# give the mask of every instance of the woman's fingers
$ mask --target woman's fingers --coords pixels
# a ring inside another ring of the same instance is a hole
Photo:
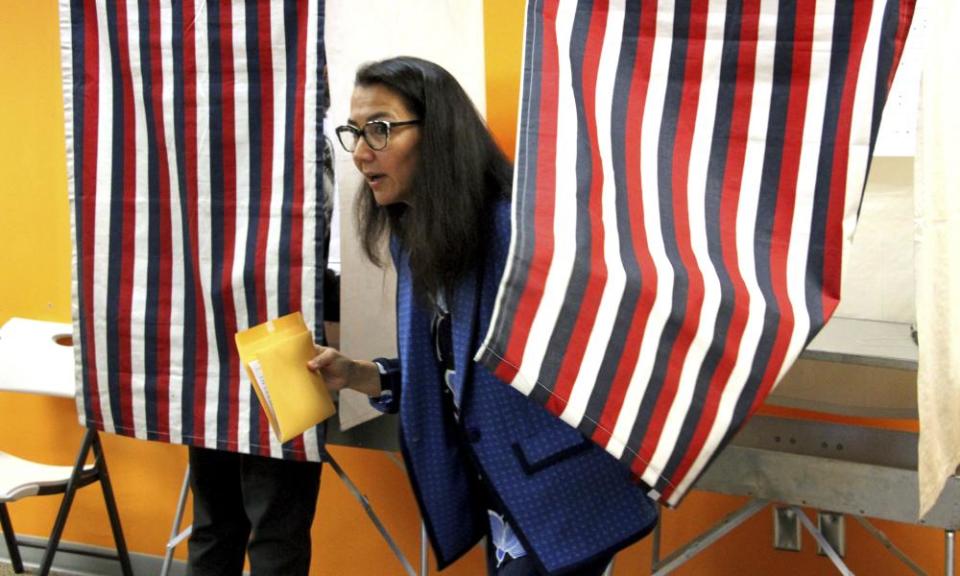
[[[316,354],[307,364],[309,369],[316,371],[321,370],[331,363],[336,357],[337,351],[333,348],[316,345],[315,348]]]
[[[307,368],[315,372],[322,374],[328,388],[332,390],[339,390],[349,385],[349,371],[352,361],[335,348],[320,346],[315,346],[316,354],[312,359],[307,362]]]

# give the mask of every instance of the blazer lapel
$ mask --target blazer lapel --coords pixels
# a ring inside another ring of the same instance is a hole
[[[470,270],[458,285],[450,309],[452,317],[452,333],[456,383],[462,394],[463,402],[469,396],[464,389],[464,383],[468,382],[473,368],[472,353],[474,347],[475,325],[478,307],[477,292],[477,270]]]

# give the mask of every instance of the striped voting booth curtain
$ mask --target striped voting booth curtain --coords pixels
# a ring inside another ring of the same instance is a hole
[[[317,336],[322,335],[323,219],[321,182],[322,122],[325,99],[322,1],[60,0],[60,15],[69,184],[74,245],[73,313],[78,373],[78,410],[82,424],[126,436],[286,458],[318,460],[323,429],[315,429],[281,446],[274,437],[239,362],[233,336],[237,331],[299,309]]]
[[[727,440],[738,430],[833,312],[839,299],[842,256],[851,239],[884,104],[912,16],[914,0],[531,0],[528,4],[510,255],[494,318],[477,358],[504,380],[542,404],[625,463],[656,499],[675,505]]]

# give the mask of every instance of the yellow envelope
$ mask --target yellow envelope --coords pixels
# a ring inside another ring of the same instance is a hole
[[[306,369],[306,362],[315,355],[312,335],[304,323],[300,313],[296,312],[237,333],[235,338],[242,363],[253,385],[254,390],[267,416],[274,433],[281,442],[287,442],[335,413],[335,408],[321,376]]]

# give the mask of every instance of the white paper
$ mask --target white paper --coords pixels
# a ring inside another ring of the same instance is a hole
[[[251,360],[248,364],[254,378],[254,384],[259,390],[266,405],[266,411],[271,415],[271,420],[275,420],[275,412],[265,379],[261,364],[258,360]]]

